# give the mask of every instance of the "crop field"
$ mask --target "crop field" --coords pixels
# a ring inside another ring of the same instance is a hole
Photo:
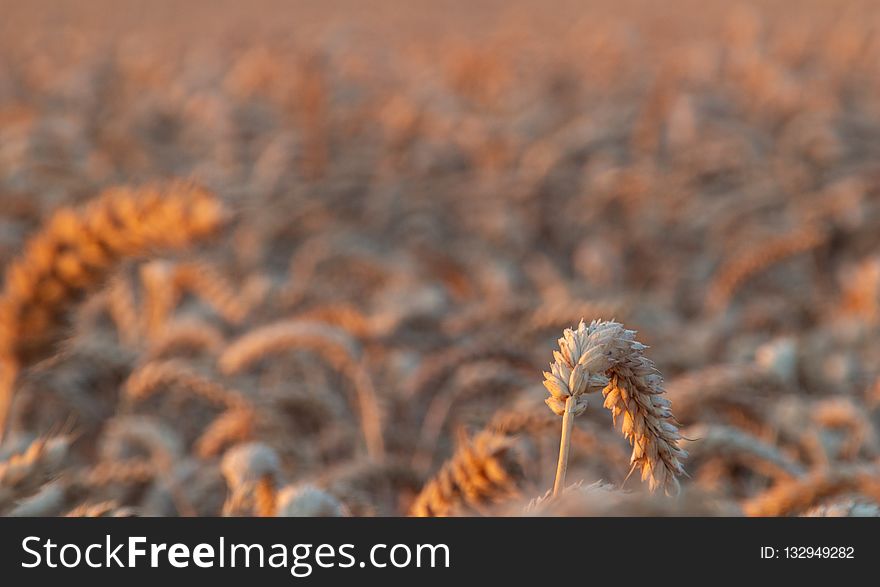
[[[193,2],[0,0],[0,510],[8,516],[880,516],[880,6],[870,2],[569,0],[440,0]]]

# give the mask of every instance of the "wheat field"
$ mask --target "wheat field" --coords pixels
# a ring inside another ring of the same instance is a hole
[[[870,2],[777,1],[652,3],[645,0],[517,1],[235,2],[5,2],[0,36],[0,516],[876,516],[880,514],[880,13]]]

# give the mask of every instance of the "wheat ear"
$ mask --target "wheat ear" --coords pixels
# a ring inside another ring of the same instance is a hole
[[[514,438],[483,430],[471,441],[463,444],[452,458],[446,462],[436,476],[425,485],[410,509],[410,515],[418,517],[439,517],[476,512],[483,513],[488,506],[517,496],[524,476],[522,456]]]
[[[588,327],[582,320],[576,330],[567,329],[558,341],[560,350],[555,352],[550,372],[544,372],[544,384],[551,396],[545,400],[553,412],[563,417],[563,428],[554,494],[563,488],[573,418],[587,409],[584,394],[601,388],[605,399],[604,406],[611,411],[615,424],[620,417],[622,432],[633,447],[631,458],[632,470],[640,467],[642,480],[648,480],[651,491],[661,487],[668,493],[677,492],[679,485],[676,477],[685,473],[681,462],[688,454],[677,445],[680,436],[667,399],[663,398],[662,378],[652,362],[643,353],[647,347],[635,340],[635,331],[627,330],[620,323],[593,321]]]
[[[804,227],[787,234],[762,243],[730,261],[721,267],[710,283],[706,300],[706,308],[711,312],[719,312],[724,310],[739,288],[749,279],[761,271],[783,260],[818,247],[827,242],[829,236],[828,231],[809,223]]]
[[[0,396],[0,439],[3,435],[17,371],[44,357],[53,345],[66,316],[66,311],[87,292],[101,285],[122,259],[144,255],[160,249],[182,248],[213,233],[225,223],[229,216],[220,202],[210,192],[190,184],[175,183],[163,188],[152,187],[136,190],[122,188],[109,190],[82,208],[63,208],[55,213],[43,228],[26,243],[23,253],[7,268],[4,287],[0,300],[0,362],[3,368]]]
[[[246,409],[250,402],[239,392],[225,387],[191,368],[183,361],[172,359],[149,362],[130,375],[123,387],[126,397],[135,401],[143,400],[166,388],[171,388],[187,392],[229,409]]]

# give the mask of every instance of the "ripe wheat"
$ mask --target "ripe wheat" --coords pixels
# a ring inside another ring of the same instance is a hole
[[[27,242],[20,257],[7,268],[3,292],[0,296],[0,367],[3,371],[0,392],[0,438],[2,438],[17,371],[44,357],[57,341],[68,309],[88,291],[100,285],[121,260],[144,255],[163,249],[183,248],[217,231],[228,220],[228,212],[211,193],[194,185],[177,183],[162,187],[150,187],[137,190],[122,188],[109,190],[80,209],[64,208],[56,212],[40,231]]]
[[[483,431],[471,440],[463,444],[451,459],[445,463],[439,472],[422,490],[411,507],[410,515],[420,517],[437,517],[477,513],[487,513],[491,506],[519,495],[524,477],[523,457],[513,437]]]
[[[615,424],[620,417],[623,434],[633,447],[631,458],[632,469],[640,468],[642,480],[648,480],[650,489],[662,488],[668,492],[677,492],[679,487],[677,476],[685,474],[681,462],[688,454],[677,446],[680,435],[670,408],[671,403],[663,397],[662,378],[651,360],[644,356],[645,345],[636,341],[634,331],[624,329],[620,323],[593,321],[588,327],[582,320],[576,330],[567,329],[558,341],[560,350],[555,352],[550,372],[544,372],[544,384],[551,396],[545,401],[553,412],[564,417],[559,468],[554,492],[558,493],[564,480],[569,438],[574,417],[586,409],[585,393],[601,389],[605,398],[604,406],[611,411]]]

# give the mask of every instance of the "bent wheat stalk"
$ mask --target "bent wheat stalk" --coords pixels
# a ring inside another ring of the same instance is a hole
[[[681,462],[688,454],[678,446],[678,427],[670,409],[671,403],[660,395],[664,393],[662,378],[651,360],[642,353],[647,347],[635,340],[635,331],[627,330],[620,323],[593,321],[588,327],[582,320],[576,330],[567,329],[558,341],[560,350],[555,352],[550,372],[544,372],[544,384],[551,395],[545,401],[553,412],[564,417],[554,495],[558,495],[564,485],[573,419],[588,407],[584,394],[601,389],[605,399],[604,406],[612,412],[614,423],[622,416],[621,430],[633,448],[631,459],[632,471],[640,467],[642,480],[648,480],[652,492],[661,486],[666,493],[676,493],[680,487],[676,476],[685,474]]]

